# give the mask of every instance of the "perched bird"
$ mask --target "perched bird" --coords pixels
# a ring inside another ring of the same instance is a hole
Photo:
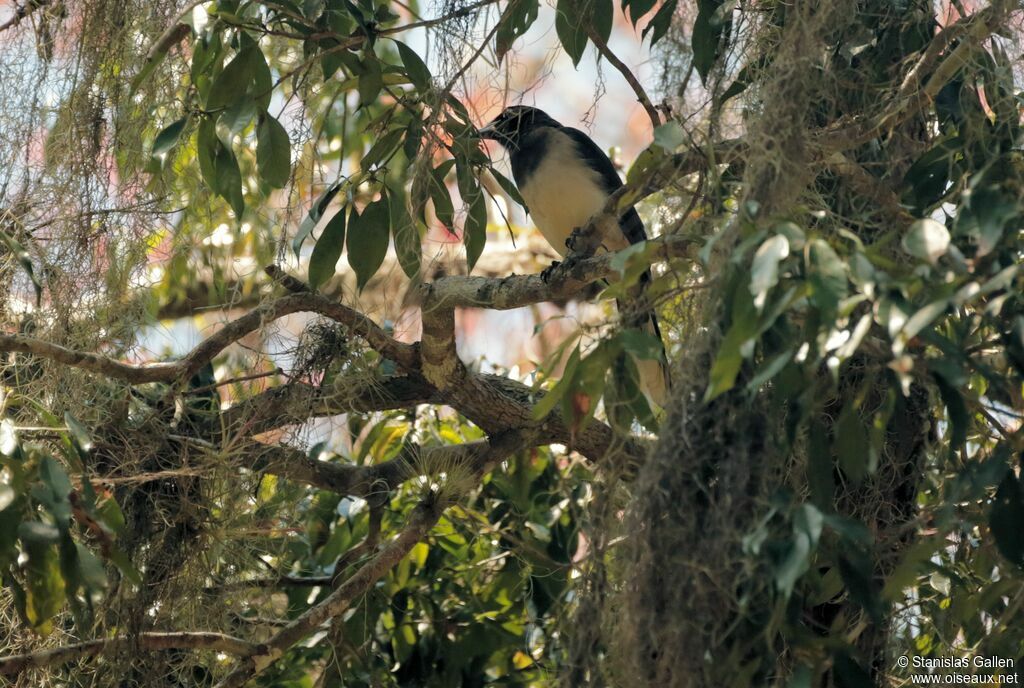
[[[479,132],[480,137],[498,141],[509,153],[514,180],[534,222],[547,241],[560,256],[566,256],[566,243],[573,231],[586,225],[588,220],[603,209],[610,195],[623,185],[610,159],[592,139],[580,130],[562,125],[541,110],[526,106],[514,106],[506,109]],[[635,209],[631,208],[616,221],[613,217],[597,226],[601,247],[608,251],[616,251],[647,239],[644,226]],[[669,381],[665,361],[637,360],[641,385],[648,397],[661,407],[665,404]],[[627,316],[627,324],[655,335],[661,341],[657,318],[652,309]],[[641,287],[650,282],[651,277],[649,269],[641,277]],[[620,312],[628,312],[619,301]]]

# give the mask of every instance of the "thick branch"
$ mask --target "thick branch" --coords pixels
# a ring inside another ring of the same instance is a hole
[[[617,253],[605,253],[580,260],[568,259],[553,269],[546,278],[538,275],[515,275],[498,279],[469,276],[457,276],[441,278],[432,283],[432,298],[435,303],[453,307],[507,310],[547,301],[559,301],[572,298],[595,281],[612,276],[615,272],[613,265]],[[696,242],[693,238],[678,236],[662,236],[645,242],[651,251],[652,263],[687,256]]]
[[[209,650],[245,657],[257,652],[256,645],[235,637],[215,632],[144,632],[136,635],[94,640],[67,646],[27,654],[0,657],[0,675],[15,676],[29,669],[45,668],[93,657],[103,652],[140,648],[152,651],[175,649]]]
[[[268,323],[287,315],[299,312],[315,312],[345,325],[354,334],[364,339],[375,350],[408,370],[418,370],[418,355],[414,346],[398,342],[368,317],[346,306],[313,293],[302,293],[289,295],[262,305],[231,322],[202,342],[183,358],[175,362],[134,365],[124,363],[97,354],[75,351],[41,340],[19,335],[0,335],[0,351],[31,354],[134,384],[157,382],[174,382],[190,377],[230,345]]]
[[[455,304],[445,298],[445,294],[437,291],[436,283],[424,283],[421,287],[421,317],[423,333],[421,344],[422,373],[427,380],[442,392],[461,384],[467,375],[466,368],[459,358],[456,350],[455,331]],[[472,279],[467,277],[461,277],[457,279]]]

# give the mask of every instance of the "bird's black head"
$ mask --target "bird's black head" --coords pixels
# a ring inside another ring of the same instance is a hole
[[[514,149],[518,148],[522,138],[538,127],[559,127],[558,122],[539,109],[527,106],[514,106],[507,108],[490,123],[478,132],[480,137],[495,140],[507,148]]]

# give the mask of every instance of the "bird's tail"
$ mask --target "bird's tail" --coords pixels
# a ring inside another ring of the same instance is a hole
[[[657,339],[660,346],[660,356],[656,359],[634,359],[639,378],[639,386],[649,400],[661,408],[665,408],[669,398],[671,382],[665,349],[656,313],[651,309],[635,312],[635,308],[617,298],[616,303],[619,313],[623,315],[628,327],[637,329]]]

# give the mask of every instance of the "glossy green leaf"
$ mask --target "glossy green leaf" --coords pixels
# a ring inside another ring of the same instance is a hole
[[[422,250],[420,234],[418,228],[406,208],[404,195],[391,190],[388,194],[390,209],[390,221],[396,254],[403,271],[410,279],[414,279],[419,274]]]
[[[247,47],[243,47],[225,66],[218,76],[212,82],[205,106],[208,111],[220,110],[246,97],[255,76],[252,52],[255,48],[254,44]]]
[[[396,40],[395,42],[401,59],[407,73],[414,86],[421,91],[426,91],[430,89],[431,85],[432,76],[429,69],[418,54],[402,42]]]
[[[25,597],[25,621],[40,635],[47,636],[53,629],[53,618],[60,610],[64,604],[65,583],[60,571],[59,555],[54,545],[59,537],[56,529],[36,522],[22,524],[19,528],[19,535],[23,543],[26,556],[25,569],[26,578]]]
[[[372,53],[367,53],[362,62],[362,72],[358,77],[358,88],[360,107],[364,108],[375,102],[383,87],[383,75],[380,60]]]
[[[693,64],[703,84],[707,84],[707,77],[718,57],[720,50],[720,45],[725,27],[729,23],[724,21],[719,12],[723,5],[724,0],[697,0],[698,13],[693,26],[691,41],[693,56]]]
[[[340,190],[343,185],[340,183],[335,183],[324,190],[312,206],[306,217],[301,224],[295,238],[293,239],[292,246],[295,256],[298,257],[303,244],[312,232],[325,213],[330,203]]]
[[[649,33],[651,37],[650,44],[652,47],[661,40],[666,34],[673,20],[678,0],[667,0],[659,9],[655,15],[645,28],[642,34],[642,38],[646,38]]]
[[[622,9],[624,12],[628,9],[630,21],[635,28],[639,20],[654,8],[657,0],[622,0]]]
[[[151,156],[158,158],[162,161],[178,141],[188,119],[187,116],[177,120],[166,127],[158,134],[154,140]]]
[[[92,449],[93,441],[90,432],[69,412],[65,412],[64,419],[73,440],[79,450],[86,453]]]
[[[503,11],[495,35],[495,52],[499,65],[503,60],[506,54],[510,51],[515,40],[525,34],[537,17],[539,6],[538,0],[510,0]]]
[[[291,143],[287,132],[280,122],[269,114],[265,114],[261,119],[257,132],[257,167],[260,177],[270,186],[274,188],[280,188],[287,184],[291,171]]]
[[[578,66],[589,40],[584,23],[584,19],[581,15],[579,5],[582,0],[557,0],[555,24],[556,33],[564,49],[572,60],[574,66]]]
[[[809,242],[807,249],[807,278],[811,288],[811,300],[827,317],[835,312],[841,299],[847,295],[847,280],[845,266],[837,254],[827,242],[821,239],[815,239]]]
[[[359,214],[353,209],[349,222],[347,245],[348,249],[348,262],[355,272],[357,279],[357,289],[361,291],[383,263],[390,241],[390,211],[386,193],[382,191],[382,198],[372,202]]]
[[[464,227],[464,241],[466,249],[468,269],[471,271],[482,253],[487,237],[487,208],[485,196],[479,189],[470,204]]]
[[[336,266],[345,246],[346,224],[346,209],[342,208],[329,221],[315,245],[310,257],[308,271],[308,279],[310,287],[315,291],[335,274]]]

